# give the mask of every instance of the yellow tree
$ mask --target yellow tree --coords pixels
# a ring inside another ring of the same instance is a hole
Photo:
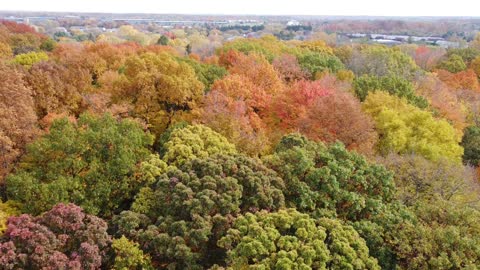
[[[145,53],[138,56],[132,56],[126,59],[124,75],[118,80],[118,85],[119,89],[114,94],[114,99],[133,103],[135,116],[139,117],[146,121],[152,131],[157,134],[161,133],[173,123],[177,121],[189,119],[190,111],[195,108],[203,93],[204,86],[197,78],[193,69],[186,63],[177,61],[174,56],[166,53]]]
[[[363,109],[367,114],[371,115],[376,123],[376,129],[380,136],[380,141],[378,145],[378,150],[383,154],[387,154],[393,152],[402,154],[407,153],[416,153],[430,160],[437,160],[442,157],[457,162],[461,162],[461,158],[463,154],[463,149],[459,144],[461,136],[446,120],[440,119],[435,119],[431,113],[420,109],[410,104],[405,100],[388,94],[384,92],[378,91],[368,95],[363,105]]]
[[[13,53],[12,49],[11,48],[7,43],[1,42],[0,43],[0,58],[8,58],[12,57]]]

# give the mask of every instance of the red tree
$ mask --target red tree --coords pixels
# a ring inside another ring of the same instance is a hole
[[[0,264],[7,269],[100,269],[108,250],[111,239],[107,232],[107,223],[101,219],[91,215],[86,215],[80,207],[72,204],[59,204],[38,218],[25,214],[18,217],[11,217],[8,221],[7,230],[0,240]]]
[[[351,94],[343,89],[345,86],[343,82],[339,82],[333,76],[326,76],[321,80],[313,81],[301,81],[295,84],[289,89],[285,91],[274,100],[268,121],[270,128],[279,129],[283,133],[298,131],[312,139],[328,142],[342,141],[349,149],[354,149],[364,153],[370,153],[377,140],[377,136],[374,130],[374,123],[370,118],[362,112],[360,102]]]

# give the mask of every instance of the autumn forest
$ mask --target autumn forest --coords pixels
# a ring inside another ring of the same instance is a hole
[[[77,269],[170,269],[279,269],[284,270],[347,269],[480,269],[480,34],[457,48],[412,43],[389,46],[371,43],[336,44],[328,34],[302,40],[285,40],[273,35],[218,40],[219,30],[201,34],[203,47],[178,34],[166,33],[160,36],[145,36],[128,26],[123,27],[124,36],[104,35],[94,40],[67,40],[42,33],[23,23],[0,20],[0,269]]]

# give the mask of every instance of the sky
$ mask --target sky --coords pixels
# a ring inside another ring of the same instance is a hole
[[[393,1],[387,0],[317,0],[0,0],[0,10],[7,11],[43,11],[76,12],[126,13],[195,14],[237,14],[260,15],[342,15],[397,16],[480,16],[480,0],[397,0]]]

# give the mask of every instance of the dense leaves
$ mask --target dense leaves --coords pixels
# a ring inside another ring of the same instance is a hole
[[[413,84],[407,80],[400,77],[392,76],[386,76],[380,77],[365,75],[354,79],[354,86],[355,92],[357,96],[361,101],[365,101],[366,98],[369,93],[377,91],[384,91],[388,93],[402,98],[406,98],[410,103],[420,108],[424,108],[428,106],[428,102],[422,97],[415,95]]]
[[[115,260],[113,268],[115,270],[122,270],[143,269],[141,270],[154,269],[151,265],[150,259],[148,256],[144,255],[138,244],[130,241],[124,236],[118,239],[114,239],[112,242],[112,248],[115,253]]]
[[[309,73],[300,66],[296,57],[288,54],[285,54],[278,57],[273,60],[272,64],[275,69],[280,75],[284,82],[289,83],[293,82],[307,78]]]
[[[11,170],[14,163],[23,152],[26,144],[30,142],[35,136],[37,132],[37,126],[36,122],[37,118],[35,114],[32,96],[32,89],[26,85],[23,75],[18,71],[2,63],[0,63],[0,96],[0,183],[2,182],[6,174]]]
[[[425,97],[436,114],[448,120],[456,129],[461,130],[466,126],[468,115],[464,105],[454,91],[432,74],[418,77],[415,81],[415,89],[418,94]]]
[[[115,220],[120,232],[138,241],[151,256],[153,261],[158,264],[166,264],[180,269],[188,266],[195,269],[221,262],[224,258],[225,251],[216,246],[217,240],[224,235],[237,215],[241,213],[257,211],[263,209],[274,210],[284,206],[283,181],[274,172],[268,169],[258,160],[240,156],[227,156],[221,155],[203,159],[195,159],[178,168],[169,168],[167,172],[156,177],[156,182],[150,186],[142,189],[136,199],[132,207],[132,212],[124,212]]]
[[[14,59],[14,63],[20,64],[28,69],[34,64],[43,61],[48,60],[48,56],[46,53],[42,52],[28,52],[30,53],[20,54],[16,55]]]
[[[476,73],[471,69],[466,70],[455,73],[452,73],[448,71],[444,70],[437,70],[436,72],[439,78],[444,82],[450,87],[456,90],[464,90],[468,89],[469,90],[480,91],[480,84]]]
[[[420,109],[412,105],[408,104],[406,100],[391,96],[383,92],[376,92],[369,95],[363,105],[364,111],[372,116],[376,123],[376,127],[380,137],[378,148],[381,153],[386,154],[393,152],[404,154],[405,153],[414,153],[419,154],[431,160],[438,160],[441,156],[454,161],[460,161],[463,153],[463,148],[458,144],[461,138],[456,130],[446,121],[442,119],[435,119],[431,113]]]
[[[468,164],[475,166],[479,165],[480,161],[480,128],[476,126],[470,126],[465,129],[465,132],[461,142],[461,144],[464,148],[463,161]]]
[[[335,73],[340,70],[344,68],[343,63],[335,55],[323,53],[313,52],[308,51],[308,52],[303,53],[298,56],[298,61],[301,67],[310,74],[311,74],[312,78],[317,78],[322,72],[326,72]]]
[[[7,227],[7,222],[8,218],[12,216],[18,215],[21,213],[18,209],[18,205],[11,201],[3,202],[0,201],[0,237],[6,231]]]
[[[118,121],[108,115],[96,117],[86,114],[80,117],[76,123],[72,123],[65,119],[61,119],[53,123],[49,132],[30,145],[17,171],[7,179],[7,193],[9,198],[22,203],[22,210],[29,213],[38,214],[48,209],[59,202],[74,202],[83,207],[89,213],[107,216],[124,206],[139,188],[133,175],[136,165],[149,155],[148,148],[152,141],[151,136],[144,133],[137,123],[128,120]]]
[[[86,105],[83,96],[88,92],[91,85],[91,80],[90,75],[86,69],[79,69],[73,70],[61,65],[51,62],[42,62],[34,65],[30,70],[26,78],[29,85],[32,89],[36,112],[38,117],[42,118],[49,113],[66,113],[78,115]]]
[[[349,68],[358,75],[369,75],[382,77],[383,76],[395,76],[409,79],[419,70],[412,58],[403,53],[399,49],[380,46],[359,46],[353,53],[348,63]]]
[[[205,91],[208,92],[211,88],[212,84],[216,81],[224,77],[227,73],[226,69],[212,64],[206,64],[198,62],[192,59],[181,58],[178,60],[183,61],[191,66],[194,70],[196,74],[197,78],[205,87]]]
[[[381,160],[386,167],[396,173],[394,177],[395,180],[397,197],[406,205],[413,205],[420,202],[429,202],[433,203],[439,199],[462,205],[478,206],[479,198],[479,186],[477,177],[474,169],[443,158],[435,162],[426,159],[420,156],[412,154],[400,156],[400,155],[391,154]]]
[[[26,214],[9,219],[7,231],[0,239],[0,265],[5,269],[98,269],[105,263],[104,259],[109,249],[110,237],[107,233],[107,226],[106,222],[97,217],[85,214],[80,207],[72,204],[59,204],[41,216],[35,217]]]
[[[354,149],[364,153],[370,153],[373,147],[376,142],[377,136],[374,130],[374,124],[371,118],[363,113],[360,104],[357,99],[344,89],[344,84],[333,77],[327,76],[320,80],[314,81],[300,81],[294,84],[287,90],[278,95],[270,106],[269,125],[284,133],[299,131],[310,139],[331,143],[338,140],[344,143],[350,149]],[[351,115],[347,119],[343,115]]]
[[[196,158],[203,159],[215,154],[232,154],[236,153],[235,146],[227,141],[224,137],[207,127],[202,125],[191,125],[181,128],[181,127],[173,129],[166,140],[166,141],[161,147],[161,151],[163,154],[163,160],[170,165],[178,166],[186,162]]]
[[[266,164],[278,172],[285,182],[286,187],[285,194],[287,206],[296,208],[301,211],[311,212],[314,216],[330,215],[351,220],[357,220],[366,218],[377,213],[383,208],[385,203],[391,201],[394,195],[394,188],[392,173],[381,166],[369,163],[363,156],[346,150],[342,144],[338,143],[327,146],[322,143],[314,143],[299,135],[293,134],[282,138],[274,154],[265,158]]]
[[[211,91],[206,95],[203,106],[200,112],[200,117],[199,121],[203,123],[224,136],[241,150],[249,154],[254,155],[267,151],[269,144],[266,134],[266,127],[261,119],[261,115],[265,114],[267,103],[271,96],[266,93],[265,90],[255,85],[253,81],[242,75],[233,74],[235,75],[229,75],[220,80],[217,80],[213,86]]]
[[[418,218],[418,223],[414,224],[405,224],[403,230],[395,239],[396,245],[395,250],[397,254],[398,262],[399,269],[476,269],[480,266],[477,259],[480,254],[478,246],[480,232],[477,221],[480,213],[476,210],[467,207],[463,208],[459,208],[454,204],[439,200],[434,203],[421,204],[417,206],[415,212]]]
[[[316,220],[293,209],[289,209],[271,213],[264,211],[254,214],[248,213],[235,221],[233,228],[229,230],[227,235],[219,240],[219,245],[226,248],[228,252],[227,259],[228,269],[242,269],[246,268],[263,269],[380,269],[376,260],[370,256],[364,241],[352,227],[344,225],[337,220],[322,218]]]
[[[467,67],[465,63],[462,58],[458,55],[456,54],[452,54],[445,60],[441,62],[438,66],[438,68],[446,70],[452,73],[456,73],[465,70]]]
[[[241,52],[247,54],[260,54],[270,61],[272,61],[275,57],[288,50],[287,46],[272,36],[265,36],[258,39],[237,39],[233,41],[223,44],[222,49],[223,52],[227,52],[233,50]]]
[[[147,53],[137,56],[130,56],[125,62],[124,73],[118,84],[120,89],[114,95],[115,99],[122,100],[133,103],[134,107],[134,114],[143,119],[156,134],[159,134],[171,125],[181,120],[188,119],[188,114],[196,103],[201,98],[204,86],[198,79],[194,69],[187,63],[178,61],[173,57],[166,53],[155,54],[153,53]]]

